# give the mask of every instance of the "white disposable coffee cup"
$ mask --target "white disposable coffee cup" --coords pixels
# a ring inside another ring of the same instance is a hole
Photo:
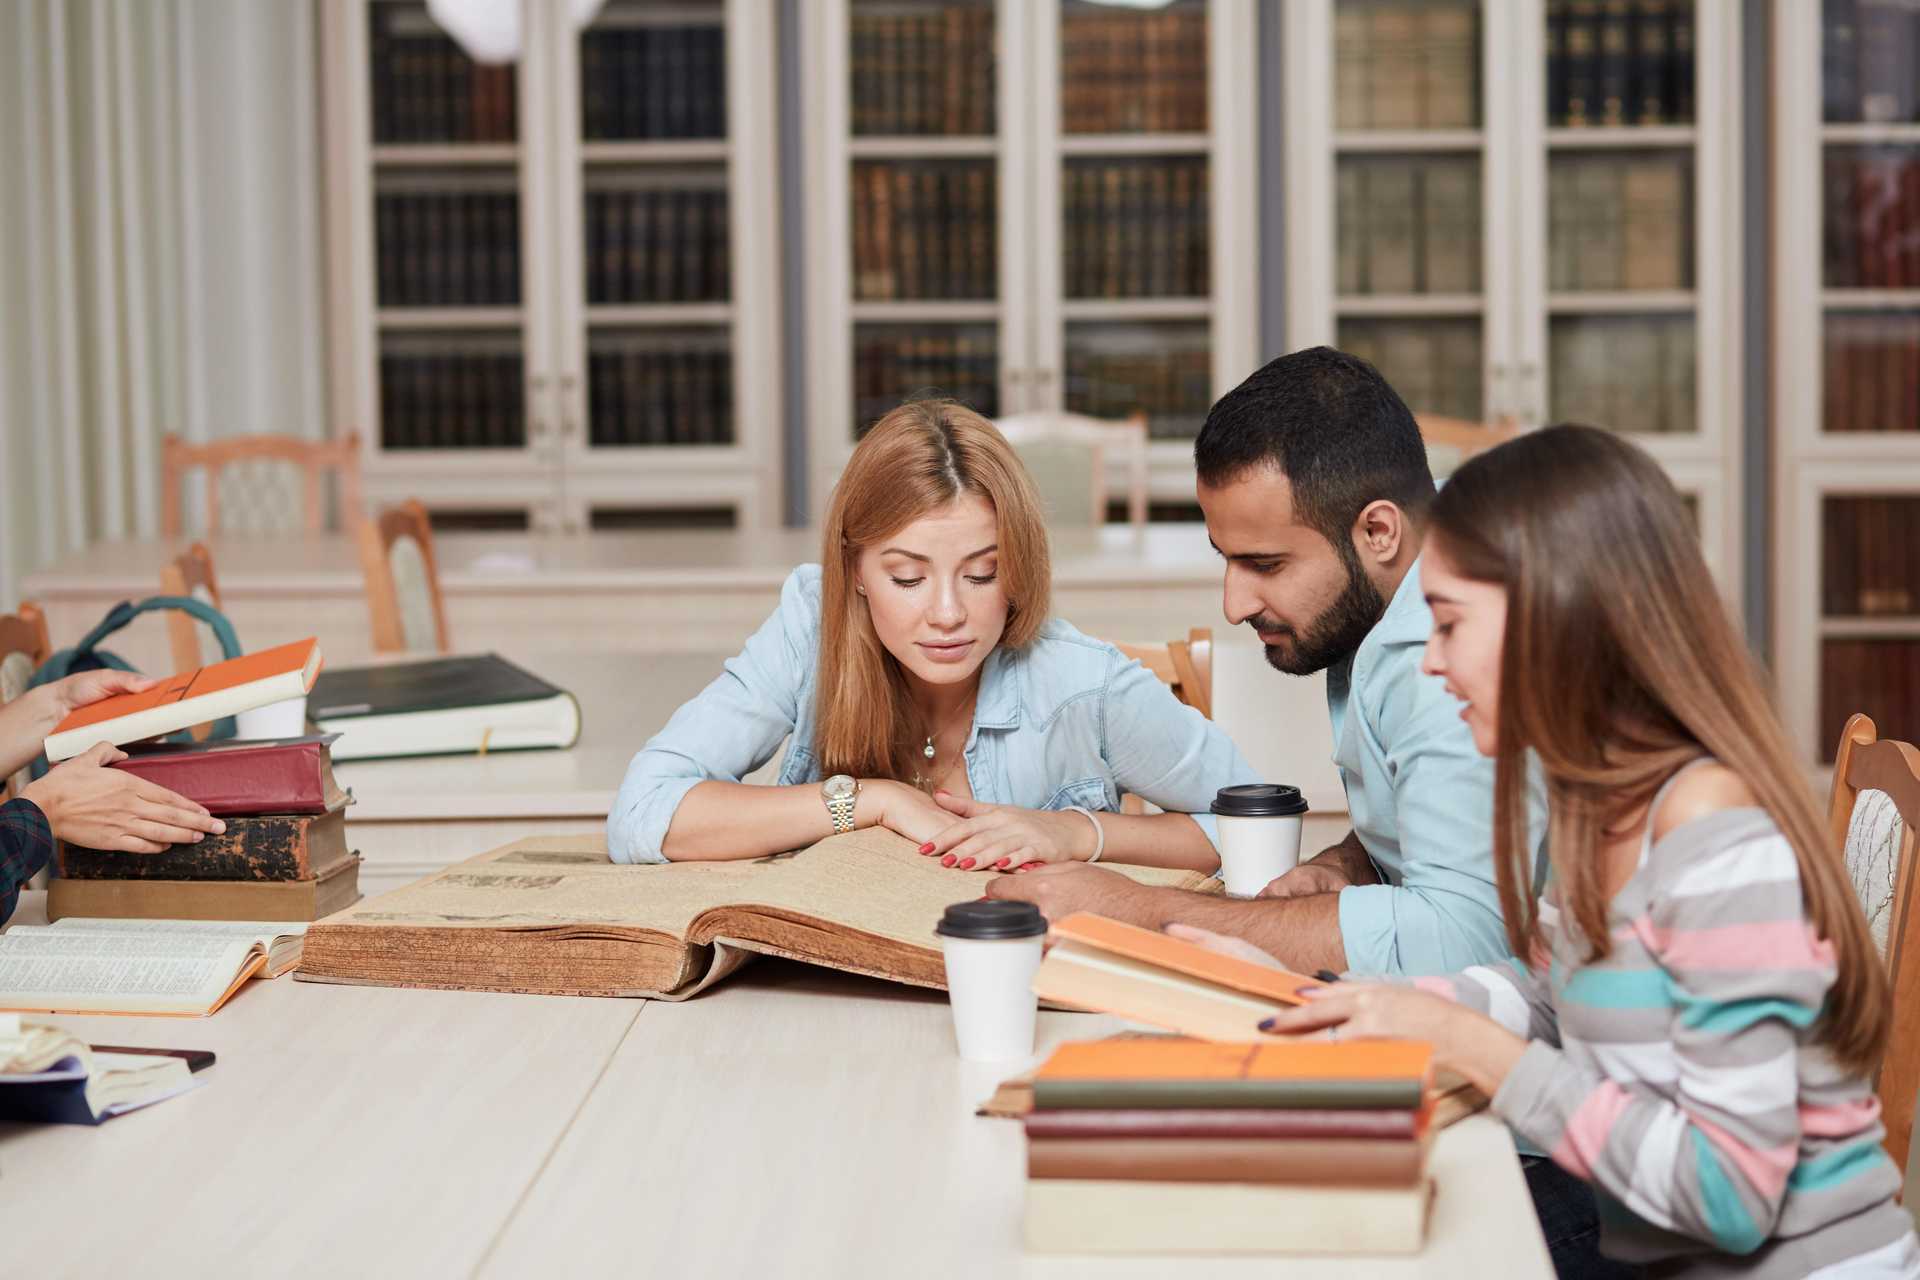
[[[1254,897],[1274,879],[1293,869],[1298,864],[1303,819],[1309,807],[1297,787],[1263,783],[1221,788],[1210,808],[1218,823],[1222,878],[1228,895],[1244,898]]]
[[[298,737],[304,734],[307,696],[303,695],[282,700],[236,714],[236,738],[248,740],[262,740]]]
[[[935,930],[942,940],[946,975],[959,1058],[972,1061],[1010,1061],[1030,1057],[1034,1048],[1037,1002],[1031,983],[1041,960],[1047,925],[1043,914],[1030,902],[979,900],[950,905]]]

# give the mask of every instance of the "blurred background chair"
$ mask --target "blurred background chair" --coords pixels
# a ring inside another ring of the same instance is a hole
[[[51,655],[51,644],[44,616],[37,606],[23,602],[16,614],[0,615],[0,705],[10,702],[25,691],[33,673]],[[10,798],[29,778],[24,767],[10,779],[0,779],[0,799]]]
[[[1430,468],[1436,480],[1443,479],[1475,455],[1514,438],[1525,429],[1511,419],[1504,419],[1491,423],[1482,423],[1439,415],[1415,413],[1416,422],[1427,448]]]
[[[1138,661],[1167,685],[1179,701],[1197,710],[1208,719],[1212,719],[1213,643],[1210,628],[1192,628],[1185,639],[1162,643],[1112,642],[1123,654]],[[1146,812],[1145,804],[1138,796],[1128,794],[1122,796],[1122,812],[1136,814]]]
[[[427,508],[417,500],[410,500],[358,525],[359,550],[376,652],[445,653],[451,649]]]
[[[191,597],[216,609],[223,609],[211,552],[203,543],[197,542],[162,567],[159,588],[161,594]],[[221,649],[207,625],[177,610],[168,614],[167,623],[171,654],[176,672],[190,671],[222,657]]]
[[[236,437],[195,446],[170,433],[163,441],[162,534],[169,537],[183,536],[183,491],[188,471],[206,471],[204,536],[237,533],[323,532],[327,527],[326,477],[333,476],[339,529],[353,529],[362,516],[358,433],[349,433],[336,440],[316,442],[271,435]],[[299,524],[292,520],[296,509],[303,513]]]
[[[1092,526],[1106,523],[1110,500],[1108,463],[1116,458],[1125,461],[1127,478],[1125,497],[1128,521],[1136,530],[1144,528],[1148,513],[1148,435],[1146,414],[1138,412],[1125,419],[1103,419],[1062,411],[1038,411],[997,419],[994,424],[1013,445],[1030,472],[1046,506],[1049,523],[1056,526]]]

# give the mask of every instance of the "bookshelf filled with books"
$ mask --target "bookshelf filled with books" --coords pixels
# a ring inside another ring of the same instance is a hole
[[[580,30],[560,5],[526,5],[523,49],[512,64],[481,66],[439,29],[420,0],[367,0],[321,8],[328,133],[331,369],[336,417],[369,438],[366,485],[375,503],[416,495],[450,525],[499,520],[546,533],[659,520],[751,526],[777,523],[780,438],[771,0],[611,0]]]
[[[1695,505],[1708,557],[1730,599],[1739,599],[1741,554],[1738,262],[1739,29],[1733,7],[1678,0],[1307,0],[1285,6],[1288,134],[1280,145],[1288,190],[1328,192],[1323,201],[1291,200],[1287,266],[1289,345],[1332,342],[1371,358],[1419,411],[1479,421],[1585,421],[1631,433],[1662,461]]]
[[[994,0],[836,0],[806,7],[801,34],[808,208],[811,507],[818,512],[857,434],[908,393],[948,393],[991,416],[1054,408],[1119,419],[1144,409],[1152,438],[1150,484],[1156,501],[1191,503],[1190,441],[1212,399],[1256,366],[1258,352],[1254,210],[1254,6],[1247,0],[1183,0],[1150,10],[1068,0],[1039,5]],[[1244,246],[1227,264],[1214,245]]]
[[[1775,407],[1775,639],[1783,713],[1808,763],[1829,764],[1847,716],[1864,710],[1885,735],[1911,740],[1920,732],[1920,251],[1920,14],[1911,5],[1873,0],[1827,0],[1819,5],[1775,2],[1775,27]]]

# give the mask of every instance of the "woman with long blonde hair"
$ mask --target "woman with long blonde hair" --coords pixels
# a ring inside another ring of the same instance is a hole
[[[1219,864],[1207,808],[1219,787],[1256,780],[1226,736],[1137,663],[1049,615],[1051,569],[1041,506],[1030,479],[1006,440],[984,418],[951,401],[916,400],[884,416],[858,444],[834,492],[823,533],[822,563],[797,568],[783,586],[780,606],[718,677],[635,756],[608,820],[611,856],[625,862],[743,859],[801,847],[835,832],[879,825],[905,836],[924,854],[963,871],[1016,870],[1036,864],[1098,858],[1210,870]],[[739,781],[768,761],[784,740],[788,747],[776,786],[747,785]],[[1116,813],[1121,791],[1138,794],[1168,812],[1141,816]]]
[[[1685,504],[1659,466],[1638,447],[1595,427],[1559,426],[1525,436],[1471,460],[1441,490],[1432,508],[1421,581],[1435,620],[1423,667],[1446,680],[1482,753],[1495,758],[1495,864],[1505,925],[1516,960],[1398,986],[1350,981],[1318,989],[1304,1006],[1260,1025],[1270,1031],[1407,1036],[1432,1041],[1438,1061],[1486,1091],[1498,1116],[1598,1197],[1601,1254],[1670,1275],[1777,1277],[1920,1276],[1920,1247],[1898,1197],[1902,1175],[1887,1156],[1872,1082],[1890,1030],[1890,988],[1838,851],[1834,850],[1754,664],[1713,585]],[[1537,754],[1549,790],[1548,885],[1538,897],[1524,808],[1528,753]],[[1233,940],[1188,935],[1234,952]]]

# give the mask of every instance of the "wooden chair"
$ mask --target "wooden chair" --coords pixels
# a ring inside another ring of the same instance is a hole
[[[1906,1170],[1920,1085],[1920,912],[1915,906],[1916,846],[1920,841],[1920,750],[1907,743],[1879,739],[1872,719],[1855,713],[1844,727],[1836,754],[1828,820],[1835,846],[1843,851],[1851,878],[1892,983],[1893,1029],[1876,1083],[1886,1134],[1884,1146],[1901,1170]]]
[[[1468,459],[1520,435],[1524,429],[1510,417],[1490,423],[1479,423],[1440,415],[1416,414],[1416,422],[1427,448],[1430,466],[1437,478],[1449,475]]]
[[[335,441],[313,442],[269,434],[237,437],[201,445],[191,445],[172,433],[163,440],[163,481],[162,534],[168,537],[182,537],[182,485],[186,470],[205,467],[208,476],[205,489],[206,535],[215,537],[220,531],[220,476],[226,468],[242,463],[271,462],[291,464],[303,471],[304,533],[319,533],[325,529],[324,478],[330,471],[336,476],[341,529],[353,529],[361,518],[359,433],[349,433]]]
[[[31,675],[51,656],[50,636],[44,616],[38,607],[30,603],[22,603],[17,614],[0,615],[0,706],[25,693]],[[15,795],[28,779],[24,768],[9,779],[0,779],[0,801]]]
[[[1157,644],[1114,642],[1123,654],[1136,660],[1169,686],[1177,699],[1211,719],[1213,666],[1211,629],[1192,628],[1186,639]],[[1144,805],[1138,796],[1129,794],[1122,797],[1122,813],[1136,814],[1144,812]]]
[[[994,420],[996,426],[1020,454],[1049,505],[1049,522],[1070,525],[1098,525],[1106,522],[1109,498],[1107,461],[1115,457],[1125,460],[1127,475],[1126,498],[1129,524],[1140,530],[1147,521],[1148,485],[1148,430],[1145,412],[1137,412],[1123,420],[1101,419],[1070,412],[1037,411]],[[1085,487],[1081,487],[1080,476],[1087,476]]]
[[[428,511],[418,500],[409,500],[374,519],[360,521],[357,535],[376,652],[449,652],[450,643]]]
[[[218,609],[223,609],[210,550],[202,543],[196,542],[187,550],[163,566],[160,575],[160,594],[191,597]],[[166,615],[171,654],[175,672],[191,671],[210,661],[216,661],[225,655],[204,653],[201,642],[201,623],[179,611]]]

